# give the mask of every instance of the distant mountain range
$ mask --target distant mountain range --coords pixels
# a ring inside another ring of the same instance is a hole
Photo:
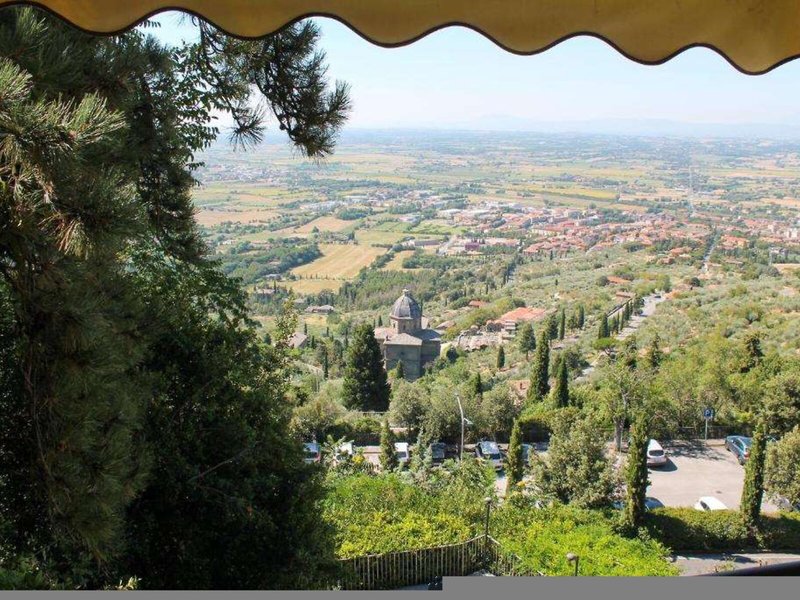
[[[506,115],[488,115],[484,117],[466,122],[454,122],[415,126],[413,130],[472,131],[521,131],[547,133],[566,133],[673,137],[756,138],[800,140],[800,123],[700,123],[653,119],[601,119],[574,121],[543,121]]]

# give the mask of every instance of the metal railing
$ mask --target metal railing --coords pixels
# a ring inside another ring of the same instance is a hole
[[[543,575],[524,568],[521,560],[517,555],[504,551],[499,542],[490,536],[482,535],[462,542],[413,550],[355,557],[339,560],[339,578],[331,587],[344,590],[388,590],[430,583],[438,578],[450,576],[466,576],[483,570],[494,575]]]

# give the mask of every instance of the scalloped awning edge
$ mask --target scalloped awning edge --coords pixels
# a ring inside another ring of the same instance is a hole
[[[340,21],[374,44],[391,47],[409,44],[443,27],[464,26],[481,33],[506,50],[520,54],[536,54],[574,36],[587,35],[602,39],[630,59],[645,64],[660,64],[689,48],[706,47],[716,51],[738,69],[749,74],[762,74],[800,55],[800,3],[796,0],[123,0],[0,0],[0,7],[25,4],[44,8],[77,27],[91,33],[112,34],[127,30],[143,20],[165,10],[180,10],[203,18],[231,35],[252,38],[270,34],[296,21],[310,17],[329,17]]]

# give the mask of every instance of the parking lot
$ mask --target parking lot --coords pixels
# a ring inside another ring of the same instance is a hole
[[[734,456],[726,450],[721,439],[707,442],[677,442],[672,445],[664,445],[669,459],[666,466],[649,470],[650,485],[646,494],[656,498],[667,506],[693,506],[701,496],[715,496],[731,509],[738,509],[743,487],[744,475],[744,467],[739,465]],[[761,509],[766,512],[776,512],[778,507],[765,500]]]
[[[722,440],[708,440],[710,441],[675,442],[671,444],[664,444],[668,459],[667,464],[663,467],[649,469],[649,478],[651,483],[647,491],[647,496],[656,498],[668,507],[693,507],[701,496],[715,496],[730,509],[738,509],[744,482],[744,467],[739,465],[734,456],[726,450]],[[500,470],[497,477],[496,490],[499,496],[505,496],[505,472]],[[378,465],[379,446],[365,447],[367,459]],[[764,512],[777,512],[777,507],[765,499],[761,507]],[[536,444],[536,452],[546,456],[546,444]],[[465,453],[473,454],[473,446],[469,445],[465,447]],[[506,444],[500,447],[505,450]]]

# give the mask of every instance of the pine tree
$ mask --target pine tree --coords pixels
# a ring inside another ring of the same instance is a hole
[[[626,492],[626,500],[624,508],[625,523],[632,528],[640,527],[644,519],[645,511],[646,492],[648,484],[647,457],[647,451],[649,440],[648,424],[643,415],[635,419],[631,427],[627,462],[625,470]]]
[[[536,349],[536,339],[534,330],[530,322],[526,322],[522,327],[519,334],[519,346],[520,350],[525,352],[526,360],[529,356],[529,352],[530,352]]]
[[[530,385],[528,392],[528,400],[532,402],[540,402],[545,399],[549,391],[549,344],[550,344],[548,332],[543,330],[540,336],[535,353],[531,372]]]
[[[398,466],[398,459],[394,447],[394,436],[389,426],[388,420],[384,420],[381,427],[380,444],[380,454],[379,459],[382,470],[386,472],[395,470]]]
[[[524,460],[522,444],[522,435],[519,423],[516,419],[512,427],[507,454],[506,467],[506,494],[507,496],[516,490],[517,484],[522,481],[524,474]]]
[[[496,368],[499,370],[504,368],[505,364],[505,352],[502,344],[498,349],[496,361]]]
[[[749,527],[755,527],[759,521],[764,488],[766,453],[766,440],[763,423],[759,423],[753,436],[749,457],[745,465],[745,477],[740,506],[740,513],[745,524]]]
[[[568,406],[570,402],[569,393],[568,367],[566,358],[562,355],[558,363],[555,386],[552,391],[552,395],[553,405],[557,408],[564,408]]]
[[[598,339],[604,339],[610,337],[610,333],[608,317],[604,311],[601,315],[598,331]]]
[[[585,322],[585,309],[582,303],[578,307],[577,328],[582,330],[584,326]]]
[[[381,352],[380,347],[374,335],[374,331],[369,323],[363,323],[357,326],[353,334],[353,339],[347,352],[342,392],[344,406],[352,410],[371,411],[383,411],[388,410],[390,390]]]
[[[563,340],[565,336],[566,324],[566,319],[565,310],[562,308],[560,315],[558,334],[558,339]]]

